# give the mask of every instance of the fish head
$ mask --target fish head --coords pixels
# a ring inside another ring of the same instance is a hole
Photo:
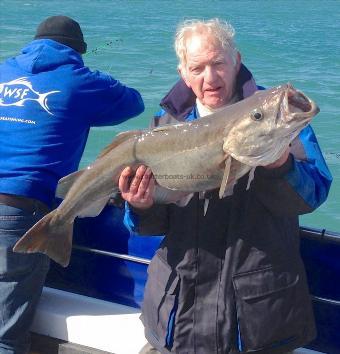
[[[288,83],[271,89],[258,91],[253,95],[246,99],[234,105],[234,116],[237,115],[237,119],[234,120],[232,128],[225,131],[223,149],[228,154],[237,160],[252,167],[267,165],[274,162],[280,158],[291,142],[319,111],[318,107],[311,99]]]

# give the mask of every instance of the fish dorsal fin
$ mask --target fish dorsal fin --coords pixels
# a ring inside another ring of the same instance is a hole
[[[131,138],[131,137],[135,137],[141,135],[142,131],[143,130],[134,130],[130,131],[119,133],[111,143],[103,149],[97,158],[101,158],[110,152],[116,147],[125,141]]]
[[[230,172],[232,158],[230,155],[226,158],[225,163],[225,167],[223,176],[219,192],[219,198],[221,199],[223,196],[225,192],[227,185]]]
[[[56,191],[55,195],[58,199],[59,198],[65,199],[66,195],[71,187],[72,187],[73,183],[83,174],[84,170],[79,170],[64,177],[59,180]]]

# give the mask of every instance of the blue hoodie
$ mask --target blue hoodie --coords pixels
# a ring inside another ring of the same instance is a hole
[[[84,64],[80,54],[69,47],[48,39],[34,40],[16,57],[8,59],[0,67],[0,192],[35,198],[50,205],[53,199],[57,182],[62,177],[77,170],[91,126],[116,125],[144,111],[144,104],[138,91],[125,86],[110,76],[98,71],[90,71]]]

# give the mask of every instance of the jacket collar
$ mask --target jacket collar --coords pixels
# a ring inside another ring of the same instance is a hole
[[[192,110],[195,105],[196,97],[193,91],[189,88],[181,78],[171,89],[166,96],[162,99],[160,104],[163,109],[174,117],[180,121],[184,121],[186,117]],[[237,76],[236,85],[236,91],[239,97],[242,99],[249,96],[254,93],[258,89],[252,75],[248,69],[242,64],[241,65],[240,70]]]

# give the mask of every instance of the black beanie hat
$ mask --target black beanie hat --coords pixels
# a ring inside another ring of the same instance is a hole
[[[84,40],[82,31],[79,24],[72,19],[66,16],[59,15],[57,16],[52,16],[43,21],[38,27],[34,39],[51,39],[68,46],[82,54],[86,53],[87,45]]]

